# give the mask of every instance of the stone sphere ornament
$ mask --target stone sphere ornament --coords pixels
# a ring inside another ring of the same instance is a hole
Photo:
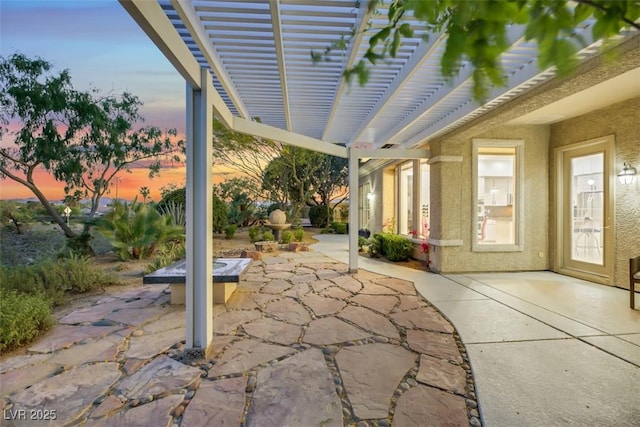
[[[285,224],[286,222],[286,213],[279,209],[276,209],[269,214],[269,222],[272,224]]]

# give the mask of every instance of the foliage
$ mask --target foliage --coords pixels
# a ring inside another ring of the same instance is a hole
[[[170,200],[162,204],[162,206],[158,206],[157,209],[160,214],[171,218],[171,224],[174,226],[178,226],[184,229],[186,226],[186,211],[184,205],[173,200]]]
[[[293,232],[289,230],[286,230],[282,232],[281,239],[282,243],[288,244],[289,243],[293,240]]]
[[[237,229],[237,225],[235,224],[229,224],[225,229],[225,238],[228,239],[232,239],[234,236]]]
[[[250,226],[248,230],[249,238],[252,243],[257,241],[260,230],[258,226]]]
[[[25,204],[12,201],[0,201],[0,220],[4,226],[5,225],[14,228],[19,235],[23,233],[25,225],[35,220],[35,213]]]
[[[175,129],[163,133],[159,128],[147,126],[134,131],[133,125],[143,120],[138,111],[143,103],[135,96],[126,92],[119,95],[100,96],[96,91],[80,92],[73,88],[69,72],[53,73],[51,64],[40,58],[30,59],[21,54],[15,54],[0,59],[0,137],[9,132],[14,136],[13,146],[0,147],[0,178],[13,180],[25,186],[36,196],[47,212],[69,238],[76,238],[77,234],[51,205],[34,179],[35,170],[42,168],[60,182],[65,182],[65,192],[73,197],[88,196],[92,200],[88,218],[92,220],[101,199],[109,190],[110,184],[119,172],[130,170],[134,164],[147,164],[151,178],[158,173],[164,160],[179,161],[178,153],[184,148],[182,141],[172,142],[176,135]],[[93,222],[87,221],[82,232],[86,237],[75,241],[87,244],[84,251],[89,251],[89,228]],[[18,130],[9,131],[16,123]]]
[[[255,200],[262,195],[262,184],[265,168],[272,160],[280,155],[281,143],[258,137],[237,132],[228,129],[214,117],[213,124],[213,153],[214,163],[233,169],[245,177],[252,184],[246,187],[246,191],[249,197]],[[259,122],[259,118],[253,119]]]
[[[364,32],[376,32],[370,37],[368,48],[360,60],[343,72],[345,79],[350,82],[355,75],[362,86],[369,81],[369,67],[390,58],[395,58],[402,40],[415,38],[415,30],[426,30],[427,34],[444,32],[447,37],[440,65],[442,75],[448,79],[455,77],[467,61],[475,68],[472,74],[474,96],[478,101],[487,98],[491,86],[502,86],[507,83],[500,56],[510,47],[508,30],[515,25],[525,25],[525,39],[535,41],[539,49],[538,65],[542,70],[554,65],[561,74],[569,73],[577,63],[577,53],[586,43],[576,34],[576,29],[587,19],[592,18],[596,21],[592,28],[593,40],[608,39],[618,34],[624,28],[640,29],[640,3],[636,0],[512,0],[490,1],[446,0],[369,0],[367,6],[372,20],[380,19],[376,10],[382,6],[388,6],[387,23],[384,27],[373,27],[370,22]],[[315,63],[327,58],[332,49],[346,50],[351,39],[360,36],[353,32],[348,39],[340,39],[322,53],[312,51],[311,56]]]
[[[320,168],[312,178],[315,191],[310,202],[313,205],[322,205],[327,207],[332,213],[335,208],[347,198],[349,194],[348,183],[348,159],[344,158],[327,155],[322,155]],[[327,221],[321,226],[326,226],[333,215],[329,214]],[[332,204],[335,207],[331,208]]]
[[[294,229],[293,234],[294,240],[297,242],[301,242],[304,238],[304,229],[300,226],[299,226]]]
[[[385,233],[376,233],[373,238],[380,242],[380,254],[384,255],[391,261],[403,261],[408,259],[411,254],[413,247],[411,240],[400,235]]]
[[[147,199],[150,195],[150,190],[148,187],[144,186],[139,189],[140,196],[141,195],[143,198],[143,203],[147,203]]]
[[[337,222],[333,222],[331,223],[331,227],[335,232],[337,234],[347,234],[348,232],[348,225],[347,223]]]
[[[217,188],[216,192],[220,194],[220,198],[228,204],[228,219],[231,224],[236,224],[239,226],[247,226],[255,219],[256,209],[256,201],[254,196],[254,192],[250,190],[255,186],[253,182],[247,178],[231,178],[221,183]]]
[[[53,323],[51,309],[48,302],[43,298],[39,296],[29,295],[22,294],[12,290],[6,290],[0,286],[0,299],[2,302],[2,310],[0,310],[0,353],[25,344],[45,330],[51,327]]]
[[[380,238],[379,239],[379,234],[374,234],[371,238],[367,239],[367,243],[366,246],[368,247],[368,251],[369,255],[373,258],[376,258],[381,255],[382,247],[382,242]]]
[[[262,240],[265,241],[275,241],[275,237],[273,233],[270,231],[265,231],[263,234]]]
[[[228,212],[226,204],[213,191],[213,231],[216,233],[222,233],[228,222]],[[165,194],[161,201],[157,204],[156,209],[160,212],[167,212],[168,206],[173,203],[186,206],[186,188],[182,187]],[[185,225],[186,223],[186,217],[185,219]]]
[[[368,245],[368,239],[362,236],[358,236],[358,248],[360,252],[363,248],[364,247]]]
[[[182,259],[186,257],[186,250],[185,243],[181,241],[170,241],[160,246],[151,262],[147,266],[145,270],[148,274],[158,269],[169,265],[175,261]]]
[[[313,206],[309,209],[309,219],[313,227],[323,227],[327,225],[330,219],[329,210],[327,205],[319,205]]]
[[[144,204],[140,204],[135,199],[131,204],[124,202],[115,202],[112,210],[98,222],[99,231],[111,240],[113,248],[122,260],[133,258],[142,259],[153,255],[158,245],[168,241],[180,241],[184,239],[184,231],[181,227],[172,225],[172,217],[160,215],[156,210]]]
[[[33,265],[0,268],[0,283],[2,288],[9,291],[15,291],[23,294],[42,297],[54,306],[63,304],[66,300],[66,295],[70,293],[85,293],[104,286],[116,283],[116,279],[97,270],[89,258],[84,257],[73,256],[56,260],[45,260]]]

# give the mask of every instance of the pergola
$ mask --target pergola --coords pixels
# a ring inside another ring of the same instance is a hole
[[[403,41],[396,58],[373,68],[366,86],[347,85],[341,73],[356,63],[368,48],[370,36],[386,23],[386,14],[374,15],[368,14],[366,0],[120,0],[122,5],[186,80],[187,108],[187,279],[186,288],[187,348],[207,350],[212,338],[212,288],[208,285],[212,276],[211,212],[212,140],[214,114],[230,129],[349,159],[349,230],[349,270],[357,271],[358,162],[360,158],[398,159],[429,158],[429,151],[423,148],[428,141],[480,116],[554,76],[554,70],[538,70],[536,44],[524,40],[524,27],[514,26],[509,29],[510,49],[501,57],[508,85],[492,90],[488,103],[480,105],[472,97],[471,65],[464,62],[458,76],[448,83],[441,75],[440,68],[446,34],[432,34],[423,39],[425,29],[415,23],[415,38]],[[334,50],[329,53],[330,60],[313,64],[310,51],[322,51],[340,38],[349,36],[354,29],[356,33],[344,51]],[[581,51],[583,58],[595,54],[599,46],[590,39],[592,22],[586,21],[575,33],[590,45]],[[371,31],[363,31],[371,21]]]

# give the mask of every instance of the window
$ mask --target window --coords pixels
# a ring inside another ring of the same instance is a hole
[[[420,230],[417,230],[419,235],[423,237],[429,237],[430,221],[430,167],[427,162],[427,160],[422,160],[420,164]]]
[[[399,196],[398,229],[398,233],[407,235],[410,234],[414,227],[413,220],[413,162],[407,162],[399,166]]]
[[[473,192],[475,206],[473,224],[473,249],[477,251],[515,251],[522,250],[522,236],[521,225],[523,184],[522,175],[522,159],[523,141],[510,141],[474,140],[473,175],[474,179]]]
[[[370,206],[371,200],[374,196],[371,192],[371,187],[368,182],[360,186],[360,229],[370,229]]]

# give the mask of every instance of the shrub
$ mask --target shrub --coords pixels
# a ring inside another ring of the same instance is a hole
[[[381,254],[381,239],[375,236],[377,236],[378,235],[374,235],[374,237],[369,238],[366,242],[366,246],[368,246],[368,251],[371,257],[376,258]]]
[[[257,241],[259,232],[259,227],[255,226],[252,226],[248,228],[249,238],[252,243],[256,241]]]
[[[275,241],[275,237],[273,233],[270,231],[265,231],[263,234],[263,239],[261,240],[268,241]]]
[[[228,223],[228,212],[227,205],[213,192],[213,231],[221,234]],[[168,193],[163,197],[161,201],[157,203],[156,209],[161,213],[166,212],[166,210],[171,203],[178,204],[186,207],[186,188],[179,188]]]
[[[367,238],[363,237],[364,236],[359,236],[358,239],[358,249],[361,250],[362,250],[364,246],[367,246]]]
[[[53,323],[50,305],[45,298],[38,296],[21,294],[15,291],[7,290],[0,288],[0,299],[2,302],[2,310],[0,310],[0,352],[22,345],[28,342],[45,330],[49,328]]]
[[[300,226],[293,231],[294,240],[297,242],[301,242],[304,238],[304,229]]]
[[[235,224],[229,224],[225,229],[225,238],[228,239],[232,239],[234,236],[237,229],[237,225]]]
[[[172,263],[177,260],[185,258],[186,254],[186,248],[184,242],[168,242],[160,247],[152,261],[147,266],[145,270],[147,274],[153,272]]]
[[[286,212],[287,208],[287,207],[280,203],[273,203],[267,207],[267,212],[266,210],[267,218],[269,214],[275,210],[279,209]]]
[[[347,234],[348,230],[348,224],[344,223],[332,223],[332,227],[336,233],[337,234]]]
[[[176,202],[172,200],[157,208],[157,209],[160,214],[164,216],[169,216],[171,219],[171,224],[174,226],[179,226],[184,229],[186,225],[186,212],[185,205]]]
[[[163,216],[147,205],[138,203],[135,199],[131,204],[116,202],[112,210],[98,222],[98,229],[105,237],[109,238],[114,249],[122,260],[126,260],[132,257],[142,259],[153,255],[158,245],[168,241],[184,239],[184,230],[180,227],[172,225],[172,218],[168,216]]]
[[[381,241],[381,253],[385,255],[390,261],[403,261],[408,259],[413,249],[413,245],[410,239],[398,235],[385,233],[383,234],[376,234]]]
[[[309,219],[313,227],[318,227],[318,228],[326,226],[329,217],[328,206],[324,205],[318,205],[316,206],[312,206],[309,210]]]
[[[293,239],[293,232],[289,231],[290,230],[286,230],[282,232],[282,236],[281,237],[282,243],[286,243],[286,244],[290,243]]]

